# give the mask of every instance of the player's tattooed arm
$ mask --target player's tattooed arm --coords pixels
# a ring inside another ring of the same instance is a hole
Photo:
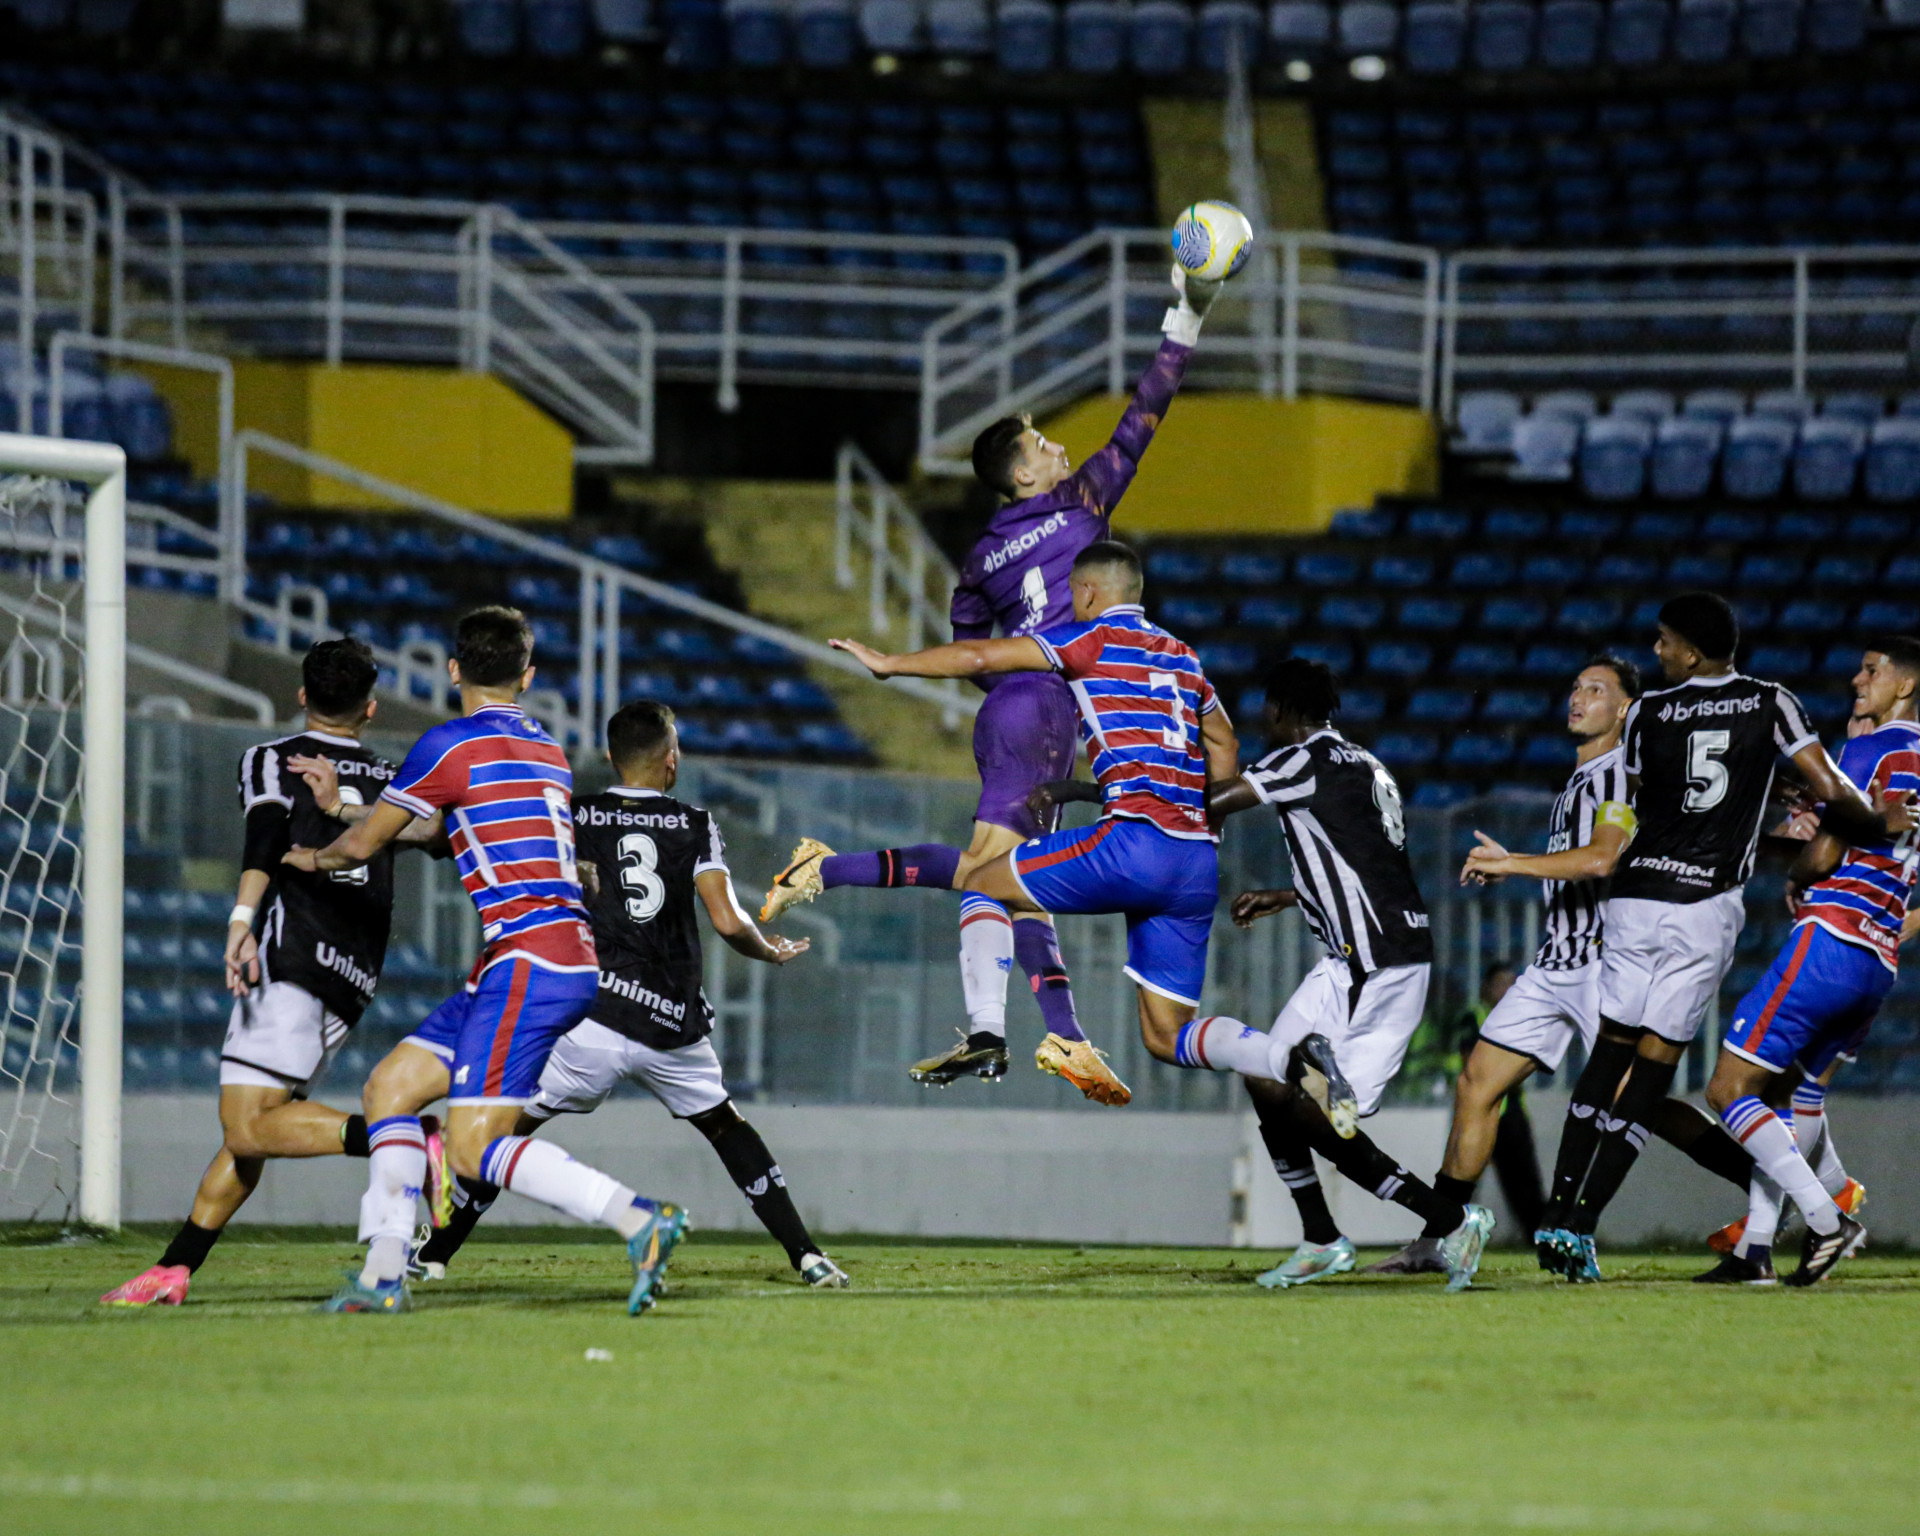
[[[1514,854],[1493,839],[1476,830],[1477,846],[1469,851],[1459,877],[1462,884],[1486,884],[1508,875],[1547,880],[1574,881],[1610,878],[1635,829],[1632,810],[1619,802],[1608,802],[1599,809],[1591,841],[1581,847],[1548,854]]]
[[[286,761],[307,783],[321,812],[351,825],[366,820],[374,807],[348,803],[341,797],[337,771],[331,761],[323,757],[295,755]],[[444,813],[436,812],[433,817],[415,820],[395,838],[396,845],[421,848],[433,858],[450,857],[451,844],[445,829]]]
[[[1278,913],[1298,904],[1297,892],[1292,888],[1245,890],[1234,897],[1230,909],[1230,915],[1235,925],[1242,929],[1249,929],[1259,918]]]
[[[1053,666],[1038,642],[1028,637],[959,641],[909,654],[886,654],[853,639],[830,639],[829,645],[854,657],[876,677],[971,678],[994,673],[1053,671]]]
[[[399,837],[415,819],[409,811],[386,801],[374,805],[366,818],[351,825],[333,843],[321,849],[294,846],[283,858],[282,863],[311,872],[331,872],[361,867]]]
[[[782,966],[810,949],[810,939],[795,940],[764,933],[739,903],[728,872],[723,868],[710,868],[695,874],[695,884],[716,933],[735,950],[748,958]]]

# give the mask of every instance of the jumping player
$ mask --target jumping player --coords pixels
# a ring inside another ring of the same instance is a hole
[[[750,1205],[808,1286],[845,1288],[849,1279],[810,1235],[788,1192],[782,1170],[727,1093],[712,1040],[713,1010],[702,989],[703,963],[696,905],[703,906],[715,930],[737,953],[780,966],[807,952],[809,941],[763,935],[737,903],[718,825],[709,812],[672,796],[681,758],[673,712],[663,704],[643,700],[623,706],[607,724],[608,757],[621,781],[605,793],[578,799],[573,809],[577,854],[601,969],[594,1011],[559,1042],[541,1074],[538,1092],[513,1129],[516,1135],[531,1135],[556,1115],[589,1113],[624,1080],[642,1084],[677,1118],[685,1119],[707,1138]],[[498,1193],[494,1186],[462,1180],[453,1217],[414,1256],[427,1278],[436,1279]]]
[[[1147,621],[1140,605],[1143,582],[1139,559],[1127,545],[1104,539],[1086,546],[1073,561],[1070,580],[1075,621],[1035,635],[955,642],[909,655],[886,655],[851,639],[830,642],[860,659],[876,676],[975,677],[989,673],[1056,671],[1070,686],[1104,803],[1102,817],[1091,827],[1045,833],[970,869],[964,881],[961,964],[967,1011],[977,1026],[1002,1020],[1013,948],[1011,912],[1125,913],[1128,933],[1126,975],[1136,983],[1141,1038],[1155,1058],[1179,1066],[1267,1077],[1285,1075],[1289,1062],[1275,1063],[1266,1036],[1229,1017],[1196,1018],[1218,885],[1216,837],[1207,820],[1206,786],[1237,773],[1237,740],[1192,648]]]
[[[1074,472],[1064,448],[1040,435],[1026,414],[1004,417],[985,428],[974,441],[971,465],[982,484],[1006,500],[967,559],[951,606],[956,641],[1034,635],[1072,620],[1069,572],[1080,551],[1109,536],[1111,519],[1181,382],[1202,322],[1221,285],[1192,279],[1177,265],[1172,274],[1179,301],[1164,316],[1164,339],[1108,444]],[[940,844],[840,855],[815,839],[804,839],[768,892],[760,917],[770,922],[789,906],[841,885],[964,888],[971,872],[1045,831],[1027,801],[1037,786],[1072,774],[1079,717],[1069,687],[1050,670],[969,676],[987,695],[975,722],[973,744],[982,786],[970,845],[963,850]],[[1065,1077],[1097,1102],[1125,1104],[1131,1095],[1082,1033],[1051,920],[1044,911],[1021,911],[1013,923],[1015,958],[1028,977],[1048,1032],[1035,1057],[1039,1069]],[[1008,1067],[1004,1016],[972,1019],[970,1035],[951,1050],[911,1067],[913,1080],[942,1087],[965,1075],[1000,1078]]]
[[[1451,1291],[1470,1285],[1494,1219],[1486,1208],[1436,1194],[1357,1129],[1357,1120],[1375,1113],[1423,1016],[1433,955],[1428,916],[1407,855],[1404,812],[1397,784],[1383,764],[1332,727],[1340,696],[1326,664],[1288,657],[1267,674],[1265,705],[1272,751],[1242,774],[1210,783],[1206,802],[1213,822],[1263,803],[1273,807],[1284,830],[1295,887],[1242,892],[1230,909],[1237,927],[1297,905],[1327,953],[1308,973],[1276,1019],[1269,1038],[1270,1061],[1281,1063],[1300,1045],[1306,1092],[1267,1073],[1247,1079],[1265,1144],[1302,1217],[1303,1242],[1289,1260],[1257,1278],[1262,1286],[1288,1289],[1352,1269],[1356,1250],[1334,1223],[1313,1165],[1315,1150],[1361,1187],[1417,1213],[1437,1242]]]
[[[512,1133],[557,1040],[588,1015],[597,994],[599,968],[575,866],[570,771],[564,751],[514,702],[533,680],[531,629],[518,609],[485,606],[461,619],[448,674],[461,693],[462,715],[422,735],[370,814],[323,849],[295,846],[284,857],[296,869],[327,872],[364,868],[414,820],[445,813],[461,878],[481,918],[483,945],[469,981],[377,1066],[363,1095],[371,1147],[369,1190],[362,1203],[361,1236],[370,1242],[365,1266],[326,1305],[326,1311],[396,1313],[411,1305],[405,1279],[416,1205],[428,1177],[428,1144],[417,1111],[445,1092],[450,1100],[445,1152],[454,1174],[516,1191],[573,1217],[609,1226],[625,1238],[635,1277],[627,1310],[645,1311],[687,1220],[679,1206],[648,1200],[554,1146]]]
[[[239,760],[239,795],[246,826],[242,871],[225,947],[225,981],[235,1000],[222,1050],[219,1106],[224,1142],[200,1181],[189,1215],[154,1266],[100,1298],[115,1306],[179,1305],[222,1231],[260,1182],[266,1159],[370,1154],[366,1120],[307,1099],[371,1000],[384,961],[392,914],[392,852],[382,852],[359,869],[336,874],[305,873],[280,863],[289,847],[330,839],[339,829],[292,765],[308,755],[326,754],[336,765],[340,787],[331,804],[365,805],[378,798],[396,770],[360,743],[376,712],[377,669],[370,648],[356,639],[319,641],[305,655],[298,699],[306,717],[301,732],[252,747]],[[440,816],[408,823],[396,846],[444,845]]]
[[[1904,805],[1879,814],[1837,768],[1811,728],[1797,699],[1781,685],[1741,675],[1733,667],[1739,629],[1730,605],[1713,593],[1676,596],[1661,608],[1655,652],[1669,685],[1634,702],[1624,729],[1624,757],[1639,827],[1614,877],[1606,912],[1599,995],[1601,1030],[1573,1092],[1563,1132],[1559,1165],[1585,1173],[1567,1225],[1544,1233],[1544,1251],[1571,1280],[1600,1278],[1593,1237],[1599,1216],[1620,1188],[1663,1109],[1678,1064],[1717,994],[1744,920],[1743,887],[1751,871],[1778,754],[1792,758],[1836,833],[1877,844],[1914,824]]]
[[[1813,1285],[1856,1246],[1865,1229],[1834,1197],[1841,1193],[1823,1181],[1795,1140],[1793,1110],[1783,1118],[1765,1101],[1782,1075],[1798,1068],[1810,1083],[1821,1083],[1842,1056],[1856,1052],[1894,980],[1920,858],[1912,831],[1886,840],[1852,842],[1823,827],[1800,853],[1788,877],[1788,900],[1796,905],[1796,923],[1770,969],[1738,1004],[1707,1091],[1707,1101],[1754,1156],[1758,1169],[1749,1219],[1737,1249],[1702,1280],[1766,1284],[1774,1279],[1770,1251],[1783,1193],[1793,1198],[1808,1223],[1801,1263],[1786,1284]],[[1841,772],[1876,804],[1920,790],[1920,723],[1916,722],[1915,693],[1920,684],[1920,640],[1895,636],[1870,646],[1855,677],[1856,716],[1871,719],[1874,730],[1848,740],[1840,758]]]

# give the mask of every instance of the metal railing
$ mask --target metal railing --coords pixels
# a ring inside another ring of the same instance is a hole
[[[0,285],[0,316],[11,316],[13,360],[0,386],[14,397],[17,430],[31,432],[38,384],[32,364],[46,320],[91,330],[94,316],[98,237],[96,204],[91,196],[67,185],[67,145],[58,135],[0,110],[0,264],[10,268],[14,278],[11,293]]]
[[[1571,384],[1782,387],[1804,392],[1816,384],[1840,388],[1894,388],[1907,373],[1909,337],[1920,318],[1920,247],[1858,247],[1629,251],[1465,251],[1447,263],[1440,346],[1440,414],[1450,421],[1461,390],[1482,385],[1524,390]]]
[[[771,643],[799,657],[865,678],[867,670],[852,658],[821,643],[536,535],[254,430],[243,430],[236,436],[229,462],[228,504],[242,510],[229,535],[245,546],[249,456],[259,452],[424,515],[445,525],[512,546],[541,564],[574,572],[579,584],[578,637],[580,664],[577,699],[570,701],[543,689],[529,695],[528,708],[565,740],[590,746],[602,740],[606,723],[622,700],[622,600],[638,600]],[[290,649],[339,633],[327,624],[324,594],[308,588],[283,590],[274,608],[246,598],[239,605],[272,627],[280,645]],[[402,692],[445,702],[444,653],[390,652],[375,647],[376,659],[396,672]],[[893,679],[890,687],[949,711],[975,713],[978,702],[919,679]],[[292,611],[295,596],[314,600],[305,615]],[[230,548],[221,558],[236,558]]]
[[[1166,236],[1153,230],[1101,230],[1063,247],[999,288],[962,303],[927,329],[922,350],[920,461],[931,473],[968,474],[965,448],[982,426],[1014,410],[1052,410],[1097,388],[1118,395],[1161,343],[1160,322],[1170,296]],[[1305,392],[1345,394],[1432,406],[1442,258],[1434,250],[1322,233],[1275,236],[1275,263],[1256,262],[1222,293],[1187,375],[1199,387],[1249,389],[1292,399]]]

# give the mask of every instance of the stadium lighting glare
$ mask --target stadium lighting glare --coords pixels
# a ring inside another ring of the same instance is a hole
[[[1295,59],[1288,62],[1285,66],[1286,77],[1291,81],[1298,83],[1306,83],[1312,80],[1314,73],[1312,65],[1307,60]]]
[[[1384,78],[1387,72],[1387,63],[1382,57],[1375,55],[1360,55],[1350,61],[1349,72],[1353,79],[1365,82],[1376,82]]]

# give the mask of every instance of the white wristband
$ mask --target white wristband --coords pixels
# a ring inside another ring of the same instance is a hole
[[[251,928],[257,909],[253,906],[242,904],[236,904],[229,916],[229,926],[240,925]]]
[[[1169,339],[1189,347],[1197,345],[1203,317],[1197,313],[1188,305],[1184,298],[1179,304],[1168,308],[1163,319],[1161,330]]]

